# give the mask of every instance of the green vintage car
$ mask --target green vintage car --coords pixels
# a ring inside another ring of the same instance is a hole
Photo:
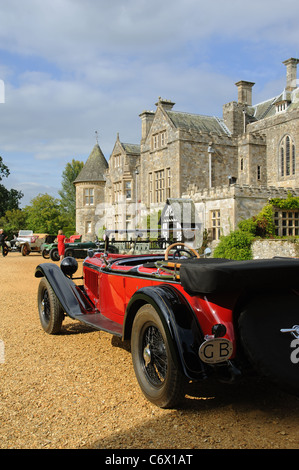
[[[74,258],[81,259],[86,258],[88,250],[91,249],[95,251],[104,251],[104,242],[95,241],[95,242],[90,241],[80,242],[81,238],[71,242],[65,242],[65,257],[70,256]],[[52,244],[44,248],[42,254],[44,258],[51,258],[52,261],[59,261],[59,257],[57,243],[56,244]],[[114,246],[110,245],[108,251],[112,253],[118,253],[118,249]]]
[[[42,255],[45,259],[49,259],[50,258],[54,261],[59,261],[58,247],[57,242],[53,241],[52,243],[44,243],[41,248],[42,248],[41,251]],[[65,245],[66,249],[69,244],[71,244],[76,243],[81,241],[82,236],[80,235],[73,235],[68,238],[65,239]]]

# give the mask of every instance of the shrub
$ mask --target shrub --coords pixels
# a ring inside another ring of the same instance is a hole
[[[239,229],[233,232],[226,236],[221,237],[219,245],[215,248],[213,256],[216,258],[224,258],[238,260],[245,260],[252,259],[251,245],[254,238],[253,234]]]

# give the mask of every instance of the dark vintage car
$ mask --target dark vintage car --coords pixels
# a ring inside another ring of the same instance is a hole
[[[83,283],[75,275],[78,264],[74,258],[66,257],[59,266],[50,262],[37,265],[35,276],[41,278],[38,290],[38,309],[42,328],[49,334],[56,334],[60,332],[65,315],[99,330],[103,330],[130,342],[133,365],[141,389],[147,399],[158,406],[165,408],[176,407],[185,395],[186,382],[217,378],[231,382],[254,371],[291,393],[299,394],[299,260],[277,258],[265,260],[235,261],[222,259],[200,258],[195,250],[180,242],[166,248],[165,255],[123,255],[104,253],[92,253],[83,261]]]
[[[68,239],[65,243],[65,257],[73,257],[77,259],[84,259],[87,255],[88,250],[100,251],[104,251],[104,242],[94,241],[96,242],[88,241],[82,242],[81,239],[73,240]],[[42,252],[43,258],[51,258],[52,261],[59,261],[60,257],[59,256],[57,243],[53,243],[51,246],[45,247]],[[110,252],[117,253],[118,249],[110,243],[109,250]]]
[[[58,252],[57,236],[55,236],[51,241],[51,242],[44,243],[41,248],[42,257],[46,259],[51,258],[53,262],[54,261],[59,261],[60,258]],[[65,239],[65,246],[66,248],[70,242],[72,244],[80,242],[82,237],[81,235],[71,235],[70,237]]]

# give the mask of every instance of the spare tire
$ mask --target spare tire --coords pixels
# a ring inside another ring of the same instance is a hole
[[[299,354],[297,354],[298,360],[294,360],[294,336],[290,333],[284,333],[279,330],[283,329],[287,329],[299,324],[299,296],[292,292],[268,292],[268,293],[257,295],[244,307],[239,317],[239,323],[240,339],[245,352],[253,366],[261,373],[272,381],[291,393],[299,394]]]

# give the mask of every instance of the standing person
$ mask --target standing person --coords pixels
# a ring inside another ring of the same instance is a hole
[[[58,246],[58,251],[61,261],[64,257],[65,249],[64,239],[65,241],[66,236],[64,235],[62,230],[60,230],[59,229],[57,238]]]
[[[5,244],[5,240],[7,237],[3,230],[4,229],[0,229],[0,245],[2,248],[2,253],[4,257],[7,253],[5,250],[6,246]]]

